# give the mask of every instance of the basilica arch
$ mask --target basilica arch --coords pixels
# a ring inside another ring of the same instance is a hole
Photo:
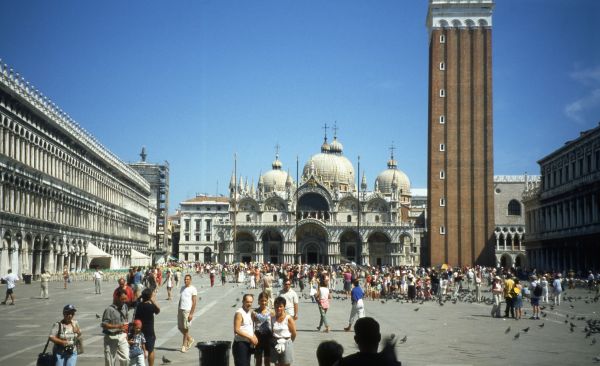
[[[327,248],[328,238],[326,230],[321,226],[314,223],[306,223],[299,227],[297,233],[298,250],[301,254],[301,259],[302,263],[315,264],[328,264]]]
[[[391,240],[384,232],[378,231],[373,233],[369,236],[367,241],[369,250],[369,256],[367,262],[372,265],[391,265],[392,263],[390,254],[394,251],[391,244]]]
[[[341,257],[353,262],[359,263],[359,259],[358,256],[359,252],[358,250],[359,246],[358,245],[361,241],[360,237],[355,230],[347,230],[342,233],[339,240],[340,244],[340,253]]]
[[[263,254],[263,261],[272,263],[277,264],[282,262],[282,255],[284,247],[284,242],[283,235],[278,231],[274,229],[268,229],[263,232],[262,236]]]
[[[249,232],[243,231],[237,233],[235,243],[235,261],[245,263],[250,262],[254,260],[254,253],[255,239],[254,235]]]

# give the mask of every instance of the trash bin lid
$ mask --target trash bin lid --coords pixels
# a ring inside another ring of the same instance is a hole
[[[223,347],[230,347],[231,343],[231,341],[206,341],[204,342],[198,342],[196,346],[197,348],[201,349]]]

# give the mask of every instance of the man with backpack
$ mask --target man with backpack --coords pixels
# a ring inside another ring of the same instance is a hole
[[[531,303],[533,310],[533,315],[529,319],[535,319],[539,320],[539,313],[540,311],[539,302],[542,295],[543,291],[541,284],[538,280],[536,276],[532,276],[531,279],[532,281],[530,285]]]

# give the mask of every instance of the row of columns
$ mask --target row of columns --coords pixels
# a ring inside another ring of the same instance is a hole
[[[575,270],[587,270],[598,266],[598,248],[595,248],[596,253],[592,253],[593,251],[587,248],[580,246],[572,246],[561,248],[553,247],[532,249],[527,251],[528,255],[528,259],[531,267],[543,270],[554,270],[558,271]]]

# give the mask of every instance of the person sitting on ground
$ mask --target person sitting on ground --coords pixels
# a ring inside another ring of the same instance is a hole
[[[380,353],[377,352],[378,346],[381,339],[380,326],[376,320],[370,317],[364,317],[356,321],[354,328],[355,334],[354,339],[358,346],[359,352],[350,355],[345,357],[336,364],[338,366],[359,366],[366,365],[391,366],[401,366],[401,364],[396,358],[394,354],[390,354],[394,350],[387,347]]]
[[[316,353],[317,358],[319,366],[333,366],[337,362],[339,362],[342,358],[344,349],[342,345],[335,341],[331,340],[321,342],[317,348]]]

